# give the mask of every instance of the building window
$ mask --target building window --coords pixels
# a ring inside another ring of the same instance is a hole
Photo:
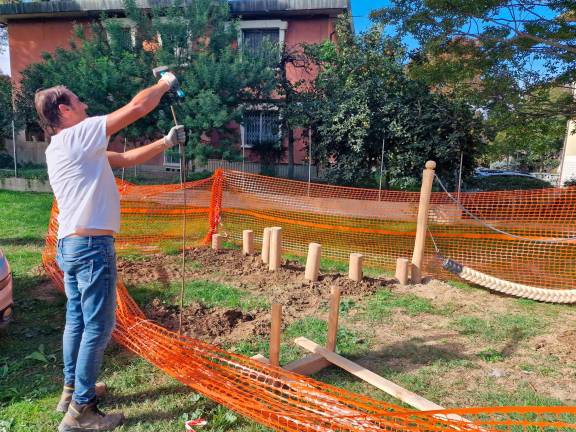
[[[239,25],[240,29],[238,37],[238,45],[242,48],[253,54],[260,53],[265,42],[278,44],[279,48],[283,46],[285,42],[285,34],[289,24],[285,21],[279,20],[251,20],[247,21],[241,21]]]
[[[111,18],[109,20],[116,31],[116,35],[119,40],[115,41],[119,44],[120,47],[124,49],[128,49],[132,48],[136,46],[136,40],[137,26],[135,22],[127,18]],[[112,39],[109,31],[107,33],[108,42],[111,43]]]
[[[278,46],[279,42],[279,29],[242,29],[243,50],[253,55],[258,55],[268,49],[270,43]]]
[[[245,112],[242,128],[242,143],[243,147],[249,148],[262,143],[280,143],[281,132],[280,127],[280,118],[278,110],[250,110]]]

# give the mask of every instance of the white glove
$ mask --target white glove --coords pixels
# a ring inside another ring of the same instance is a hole
[[[159,82],[164,82],[169,85],[170,90],[178,87],[178,80],[175,75],[171,72],[165,72],[160,79]]]
[[[167,149],[177,145],[184,144],[186,140],[186,134],[185,129],[183,125],[179,125],[171,128],[168,134],[164,138],[165,144],[165,148]]]

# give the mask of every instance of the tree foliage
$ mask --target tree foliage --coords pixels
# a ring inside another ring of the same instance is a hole
[[[464,173],[470,172],[474,166],[474,158],[482,144],[482,123],[467,105],[430,92],[427,86],[406,76],[400,59],[402,50],[396,41],[383,37],[380,28],[375,27],[361,36],[354,36],[344,21],[337,28],[338,45],[328,42],[306,49],[320,69],[314,88],[307,95],[306,107],[315,130],[313,149],[315,159],[326,165],[331,182],[343,184],[373,186],[380,170],[383,140],[385,148],[384,154],[385,182],[394,187],[414,187],[419,184],[422,170],[427,159],[438,162],[438,173],[449,183],[453,183],[462,152],[464,156]]]
[[[408,69],[411,76],[424,81],[436,91],[467,102],[483,110],[497,138],[492,142],[486,160],[493,160],[511,155],[519,158],[519,164],[525,166],[551,166],[558,160],[559,144],[564,136],[566,119],[576,115],[576,105],[571,91],[576,80],[576,2],[572,0],[465,0],[456,2],[447,0],[392,0],[391,5],[373,12],[372,16],[375,20],[388,26],[387,30],[396,37],[411,36],[419,45],[411,52]]]
[[[245,104],[261,98],[274,88],[274,73],[267,58],[253,58],[242,54],[236,43],[238,27],[231,20],[227,1],[199,0],[156,9],[149,13],[136,7],[134,0],[125,0],[126,16],[136,25],[131,34],[114,17],[106,16],[92,25],[88,37],[81,26],[76,29],[75,39],[68,50],[59,49],[53,54],[45,54],[43,62],[29,66],[23,73],[22,90],[18,97],[18,109],[30,124],[37,119],[33,107],[33,96],[36,89],[61,84],[66,85],[88,104],[90,114],[108,113],[128,103],[137,92],[156,82],[151,70],[158,65],[173,65],[187,97],[176,100],[165,97],[157,110],[140,120],[123,132],[130,139],[152,138],[167,131],[174,123],[168,103],[174,103],[178,122],[185,125],[188,132],[189,155],[198,158],[215,157],[234,158],[236,151],[234,145],[238,134],[233,122],[240,122]],[[217,134],[219,138],[218,148],[209,144],[211,136]]]
[[[0,150],[4,145],[3,139],[6,138],[11,137],[11,130],[13,117],[12,94],[12,85],[9,77],[0,75]]]
[[[479,101],[493,102],[502,97],[502,90],[524,90],[529,92],[541,86],[569,86],[576,81],[576,0],[465,0],[456,2],[448,0],[392,0],[391,5],[373,12],[372,17],[378,21],[390,26],[399,36],[410,35],[420,44],[414,53],[413,72],[435,85],[459,92],[463,92]],[[574,104],[556,104],[554,114],[576,112]]]

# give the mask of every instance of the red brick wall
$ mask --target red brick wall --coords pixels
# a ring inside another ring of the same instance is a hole
[[[21,71],[30,64],[42,61],[42,52],[53,52],[57,47],[65,48],[69,48],[69,41],[72,37],[74,24],[87,24],[89,21],[85,19],[77,19],[73,21],[69,19],[65,19],[43,20],[37,19],[35,20],[22,20],[10,21],[8,26],[9,34],[9,43],[12,77],[15,83],[19,82],[21,78]]]

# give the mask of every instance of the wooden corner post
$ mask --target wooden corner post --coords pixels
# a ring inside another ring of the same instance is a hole
[[[427,234],[428,224],[428,213],[430,205],[430,201],[435,172],[436,164],[434,161],[427,161],[423,172],[423,176],[420,197],[417,221],[417,227],[412,260],[411,279],[413,283],[420,283],[422,279],[422,267],[424,254],[425,242]]]

